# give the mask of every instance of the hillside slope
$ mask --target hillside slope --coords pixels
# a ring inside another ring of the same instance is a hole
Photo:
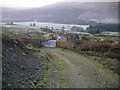
[[[1,46],[3,46],[2,51],[2,69],[3,67],[2,76],[2,87],[5,88],[11,87],[12,88],[19,88],[34,87],[36,84],[36,82],[42,79],[42,72],[41,72],[44,66],[42,63],[42,58],[40,59],[37,58],[28,51],[23,44],[19,41],[13,40],[6,37],[3,37],[2,40],[3,45]]]
[[[118,14],[118,3],[112,2],[86,2],[82,3],[78,2],[61,2],[62,3],[57,3],[53,5],[46,6],[39,8],[30,9],[24,10],[14,10],[16,9],[11,10],[10,8],[2,8],[3,20],[4,21],[33,21],[35,20],[43,22],[47,22],[64,23],[68,23],[73,24],[71,23],[78,24],[87,24],[92,22],[87,21],[93,19],[98,21],[101,20],[111,22],[113,22],[114,19],[118,19],[117,12]]]

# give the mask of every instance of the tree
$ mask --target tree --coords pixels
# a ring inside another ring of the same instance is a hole
[[[79,32],[83,32],[84,30],[82,27],[74,26],[71,28],[71,30]]]
[[[55,28],[51,27],[52,30]]]
[[[33,22],[33,26],[36,26],[35,22],[34,24]]]
[[[10,25],[13,25],[13,22],[10,22]]]
[[[29,25],[32,26],[32,23]]]
[[[7,22],[7,25],[9,25],[9,22]]]
[[[63,26],[62,25],[61,30],[64,30],[65,28],[65,26]]]

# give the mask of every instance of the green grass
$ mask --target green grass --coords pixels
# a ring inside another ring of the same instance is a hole
[[[40,53],[36,52],[35,54],[38,58],[45,57],[46,57],[47,54],[48,60],[44,60],[45,65],[49,68],[47,70],[43,70],[43,79],[39,81],[38,82],[35,88],[51,88],[52,87],[51,84],[53,80],[54,77],[52,76],[53,74],[53,67],[54,69],[53,65],[55,65],[55,67],[58,71],[59,77],[58,81],[59,85],[59,88],[68,88],[68,87],[66,80],[67,76],[68,78],[68,74],[66,70],[68,68],[65,64],[64,61],[59,58],[51,53],[52,52]],[[52,60],[49,60],[50,59]]]
[[[102,60],[103,58],[96,58],[96,60],[93,59],[96,57],[86,55],[82,55],[77,53],[76,52],[67,50],[68,53],[73,53],[80,56],[81,59],[82,57],[84,61],[85,60],[91,63],[91,65],[92,63],[95,68],[96,66],[96,69],[99,73],[100,74],[102,75],[105,81],[109,81],[107,82],[110,86],[111,84],[111,87],[115,87],[113,86],[117,87],[119,86],[114,86],[118,84],[117,80],[118,82],[118,78],[120,78],[120,76],[112,70],[109,69],[112,67],[117,67],[115,66],[119,64],[118,63],[113,61],[114,62],[108,63],[108,61],[106,60]],[[77,62],[75,62],[71,60],[71,62],[77,65],[79,65],[79,62],[75,61]],[[89,76],[87,72],[85,75]],[[105,58],[103,59],[108,59],[106,58]],[[99,61],[97,60],[99,59]]]
[[[120,34],[117,32],[112,32],[104,31],[105,32],[101,32],[99,35],[112,36],[118,36]]]
[[[50,69],[51,65],[47,63],[47,67],[50,68],[48,70],[44,70],[43,73],[43,79],[39,81],[36,87],[34,88],[50,88],[50,84],[52,80],[51,75],[52,77],[51,68]]]
[[[34,51],[38,51],[40,49],[35,47],[31,44],[27,44],[29,45],[26,45],[26,48],[29,50]]]
[[[114,71],[107,68],[101,63],[100,63],[96,60],[92,60],[94,59],[90,56],[85,56],[87,57],[83,57],[87,59],[86,60],[90,61],[96,68],[101,75],[103,76],[104,80],[105,81],[109,81],[107,82],[110,86],[111,84],[111,87],[115,87],[113,86],[117,87],[119,86],[114,86],[118,84],[118,78],[120,78],[120,76],[114,72],[112,72]],[[105,76],[105,77],[104,78],[104,76]],[[106,77],[107,77],[107,78],[106,79]]]
[[[68,76],[68,71],[67,73],[66,68],[68,68],[65,64],[63,60],[59,59],[59,61],[56,61],[54,62],[57,66],[60,71],[59,75],[60,73],[60,78],[59,82],[60,84],[60,88],[68,88],[67,81],[66,83],[66,79]]]
[[[42,80],[39,80],[35,88],[50,88],[50,84],[52,81],[52,77],[51,79],[52,74],[51,67],[52,64],[51,63],[49,60],[45,59],[45,57],[44,53],[41,53],[35,52],[35,54],[38,58],[43,59],[44,59],[43,64],[44,62],[44,66],[47,66],[47,69],[43,69],[42,74],[43,72],[43,76]]]
[[[67,71],[65,71],[69,68],[68,67],[64,62],[65,61],[61,59],[55,55],[50,52],[47,52],[47,54],[51,55],[54,61],[53,62],[54,66],[55,64],[56,66],[59,71],[59,77],[60,75],[59,84],[59,88],[68,88],[67,81],[66,79],[69,75]]]

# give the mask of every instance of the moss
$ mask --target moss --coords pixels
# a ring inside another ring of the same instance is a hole
[[[52,81],[52,77],[51,79],[52,74],[51,65],[53,64],[49,63],[51,62],[46,59],[45,60],[45,56],[44,53],[40,53],[36,52],[35,54],[38,58],[43,59],[44,59],[43,63],[45,64],[43,65],[47,67],[47,69],[43,68],[42,74],[43,72],[43,77],[41,81],[40,79],[37,83],[36,87],[34,88],[50,88],[50,84]]]
[[[99,61],[95,61],[90,58],[92,57],[87,57],[88,59],[87,60],[91,61],[97,69],[99,73],[101,73],[104,79],[104,81],[109,81],[107,82],[110,86],[111,84],[111,87],[115,87],[114,86],[117,87],[118,82],[117,82],[119,77],[120,77],[119,75],[114,72],[112,72],[114,71],[106,68],[105,67],[103,64],[99,63],[97,62]],[[107,78],[104,78],[105,75]],[[117,86],[115,86],[115,85],[116,85]]]
[[[47,52],[47,53],[53,60],[53,64],[56,65],[56,66],[59,71],[59,77],[60,75],[59,79],[60,77],[59,82],[59,88],[68,88],[67,82],[66,78],[68,77],[68,72],[65,70],[68,68],[66,64],[65,66],[64,60],[61,59],[55,55],[50,52]]]
[[[118,87],[116,85],[119,83],[117,82],[119,77],[120,77],[117,73],[112,70],[109,69],[114,68],[118,66],[118,62],[114,62],[117,60],[112,60],[107,58],[97,57],[95,58],[96,57],[94,56],[90,56],[86,55],[84,56],[79,54],[79,56],[85,60],[91,63],[92,65],[93,63],[93,65],[96,69],[96,71],[97,69],[99,73],[103,76],[104,80],[109,82],[106,82],[110,85],[112,86],[110,87]],[[79,62],[76,61],[75,63],[75,61],[71,59],[71,62],[77,65],[79,65]],[[77,54],[79,53],[76,53],[72,51],[67,50],[68,53],[72,53]],[[85,72],[85,76],[91,77],[90,74],[86,73]],[[105,75],[107,78],[104,77]],[[94,61],[94,58],[96,59]]]
[[[32,51],[35,51],[40,50],[38,48],[33,46],[32,44],[28,44],[27,46],[26,44],[26,48]]]
[[[52,74],[50,69],[46,70],[44,70],[43,75],[44,75],[42,80],[40,80],[35,88],[50,88],[50,84],[52,80],[51,76]]]
[[[66,79],[69,75],[66,69],[68,68],[67,65],[65,65],[64,61],[60,59],[58,59],[58,60],[54,62],[57,66],[60,71],[59,73],[60,75],[60,81],[59,79],[60,88],[68,88],[67,81]]]
[[[4,58],[3,57],[2,53],[1,55],[0,53],[0,59]]]
[[[93,87],[89,85],[85,88],[93,88]]]

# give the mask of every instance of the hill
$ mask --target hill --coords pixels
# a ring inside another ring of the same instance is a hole
[[[11,39],[7,37],[3,36],[2,39],[2,46],[3,44],[2,51],[2,70],[3,68],[2,73],[2,87],[5,88],[24,88],[28,87],[26,88],[34,87],[36,84],[36,82],[42,79],[42,72],[41,72],[44,66],[42,60],[42,58],[40,59],[37,58],[27,50],[23,43],[19,42],[21,41]]]
[[[118,12],[118,3],[112,2],[73,2],[60,2],[62,3],[57,3],[53,5],[45,6],[40,8],[36,8],[30,9],[20,10],[9,8],[2,8],[3,21],[32,21],[36,20],[42,22],[48,22],[61,23],[78,24],[89,24],[97,22],[104,22],[111,23],[115,23],[118,18],[117,14]]]

